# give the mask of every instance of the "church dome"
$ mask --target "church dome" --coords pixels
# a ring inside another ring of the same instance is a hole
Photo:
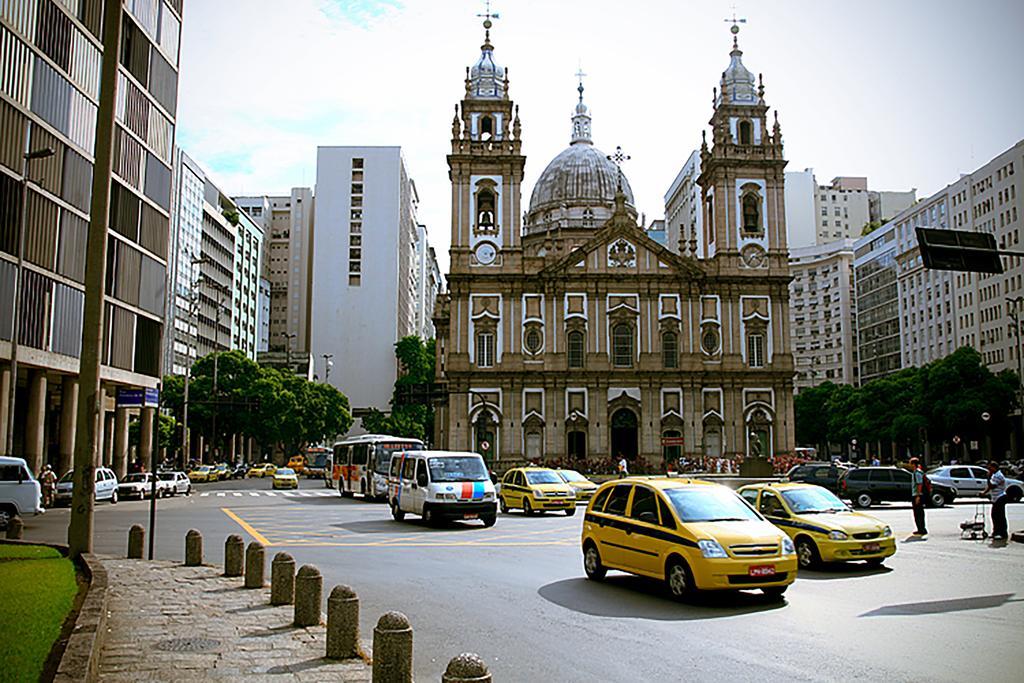
[[[593,145],[590,136],[591,118],[582,98],[583,86],[579,86],[580,98],[573,117],[572,143],[547,165],[533,188],[526,220],[526,233],[541,232],[562,227],[599,228],[613,213],[619,181],[619,169],[604,153]],[[627,179],[622,175],[620,185],[630,212],[635,218],[634,199]]]
[[[491,25],[490,18],[484,24],[486,30],[484,43],[481,47],[481,55],[475,64],[470,68],[467,81],[467,97],[474,99],[503,99],[506,95],[506,72],[504,68],[496,63],[493,53],[493,46],[490,41],[489,32]]]
[[[736,37],[739,28],[734,25],[732,33],[734,37],[733,48],[730,54],[730,62],[727,68],[723,73],[721,83],[722,93],[726,93],[729,103],[736,104],[755,104],[758,100],[754,75],[746,68],[742,61],[743,52],[739,49]]]

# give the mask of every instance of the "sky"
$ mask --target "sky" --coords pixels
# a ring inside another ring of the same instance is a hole
[[[186,0],[181,55],[177,141],[229,194],[286,194],[291,187],[315,187],[316,147],[342,145],[400,145],[420,195],[419,214],[446,272],[450,239],[450,190],[447,169],[453,107],[463,97],[465,69],[480,57],[482,0]],[[735,15],[745,19],[738,37],[746,67],[764,77],[766,103],[778,112],[790,171],[813,168],[820,184],[839,176],[867,176],[871,190],[918,190],[918,197],[927,197],[1024,138],[1024,91],[1018,80],[1024,61],[1024,3],[1017,0],[856,0],[749,0],[735,4]],[[509,70],[510,96],[519,105],[526,167],[523,206],[545,165],[570,143],[570,118],[577,98],[575,73],[582,67],[595,145],[609,154],[619,145],[632,158],[623,167],[647,222],[664,216],[664,194],[700,138],[712,113],[712,93],[729,61],[732,2],[721,0],[494,0],[491,10],[500,14],[491,33],[495,59]]]

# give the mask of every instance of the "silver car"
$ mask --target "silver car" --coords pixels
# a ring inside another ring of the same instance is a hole
[[[125,500],[133,498],[143,499],[149,496],[152,490],[153,479],[151,473],[134,473],[126,476],[118,485],[118,494],[120,498]],[[156,484],[156,494],[157,498],[172,495],[172,487],[170,483],[158,478]]]
[[[989,473],[986,468],[974,465],[951,465],[934,468],[927,473],[930,480],[955,488],[961,497],[979,497],[988,484]],[[1024,484],[1019,480],[1006,477],[1006,493],[1012,501],[1021,501]]]

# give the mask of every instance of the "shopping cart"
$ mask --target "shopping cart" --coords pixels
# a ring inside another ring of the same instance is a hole
[[[974,519],[966,520],[960,523],[961,534],[961,538],[967,540],[983,540],[987,538],[988,534],[985,528],[985,520],[986,518],[984,502],[978,502],[975,507]]]

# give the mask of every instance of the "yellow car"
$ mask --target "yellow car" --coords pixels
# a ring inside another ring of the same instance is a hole
[[[228,479],[230,475],[230,471],[228,465],[225,463],[221,463],[214,466],[214,470],[216,474],[217,480],[224,480]]]
[[[748,505],[733,491],[725,486],[689,479],[658,477],[645,478],[636,477],[611,481],[601,485],[587,508],[581,538],[585,572],[591,580],[602,580],[609,568],[663,580],[674,599],[685,599],[701,590],[721,590],[758,589],[770,597],[779,598],[796,578],[797,560],[793,541]]]
[[[577,502],[586,502],[590,500],[598,488],[597,484],[588,479],[577,471],[564,469],[561,469],[556,471],[561,479],[567,483],[573,490],[576,496]]]
[[[572,488],[553,469],[538,467],[521,467],[508,470],[502,479],[499,495],[500,509],[505,514],[512,508],[521,508],[528,515],[549,510],[563,510],[568,517],[575,514],[576,497]]]
[[[298,489],[298,477],[294,470],[287,468],[281,468],[276,470],[273,474],[272,489],[283,489],[287,488]]]
[[[767,519],[784,531],[794,540],[800,568],[813,568],[824,562],[842,562],[864,560],[870,565],[880,565],[896,552],[896,542],[890,527],[871,515],[850,510],[839,498],[823,487],[802,483],[776,483],[746,485],[737,491]]]
[[[215,481],[215,478],[211,480],[211,473],[213,469],[211,466],[199,466],[190,471],[187,476],[188,476],[191,482],[204,482]]]
[[[262,478],[272,474],[278,469],[269,463],[262,463],[260,464],[251,466],[245,476],[250,477],[258,477]]]

